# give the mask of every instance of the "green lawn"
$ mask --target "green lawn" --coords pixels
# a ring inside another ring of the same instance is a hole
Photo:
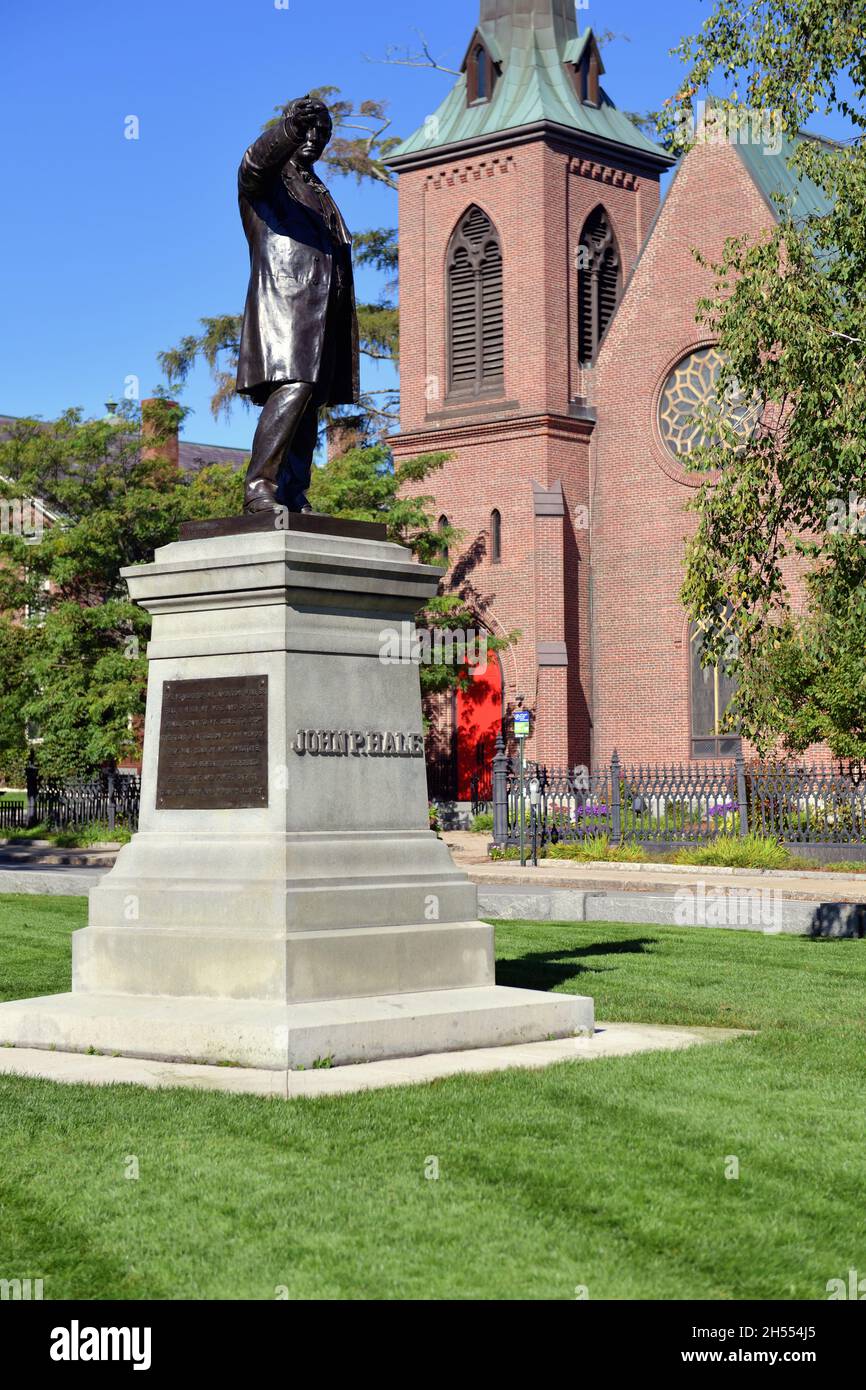
[[[0,1277],[44,1277],[46,1298],[270,1298],[284,1285],[292,1298],[573,1298],[583,1284],[592,1298],[825,1299],[827,1280],[866,1270],[866,940],[818,941],[709,930],[623,926],[507,924],[496,928],[501,983],[592,993],[600,1018],[749,1027],[761,1035],[685,1052],[555,1066],[541,1073],[513,1073],[342,1098],[293,1102],[120,1087],[103,1090],[0,1077]],[[68,985],[70,930],[85,922],[85,901],[0,896],[0,989],[5,998],[59,990]],[[725,1180],[726,1157],[739,1158],[740,1179]],[[140,1180],[123,1177],[128,1155],[138,1157]],[[438,1157],[439,1181],[425,1180],[425,1160]]]

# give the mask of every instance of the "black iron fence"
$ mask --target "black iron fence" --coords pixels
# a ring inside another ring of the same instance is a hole
[[[78,830],[101,825],[110,833],[122,827],[134,832],[138,826],[140,798],[140,784],[136,774],[113,771],[107,771],[90,780],[81,778],[47,779],[41,778],[36,767],[27,767],[26,798],[23,802],[0,798],[0,831],[8,833],[43,826],[50,831]]]
[[[12,832],[25,829],[27,825],[27,807],[23,802],[3,797],[0,801],[0,833]]]
[[[677,846],[711,841],[722,834],[743,836],[753,831],[790,844],[837,845],[866,843],[866,780],[856,771],[826,766],[747,765],[741,755],[731,762],[660,766],[622,764],[615,752],[608,766],[589,772],[586,768],[560,769],[529,763],[525,766],[522,787],[518,761],[507,756],[500,738],[492,764],[493,842],[499,847],[519,844],[521,816],[526,834],[534,821],[539,845],[605,836],[612,844],[637,843]]]

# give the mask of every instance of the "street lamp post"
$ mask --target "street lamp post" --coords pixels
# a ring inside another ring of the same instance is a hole
[[[540,782],[538,776],[533,776],[529,784],[529,790],[531,813],[531,824],[532,856],[533,866],[537,868],[537,836],[538,818],[537,813],[540,795]]]
[[[524,807],[525,785],[525,760],[524,749],[525,741],[530,732],[530,712],[523,708],[524,695],[516,696],[517,704],[513,719],[513,732],[519,748],[519,819],[520,857],[521,867],[525,867],[526,860],[525,845],[525,811]]]

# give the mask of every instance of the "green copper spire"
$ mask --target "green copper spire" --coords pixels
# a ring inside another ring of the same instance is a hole
[[[499,133],[543,124],[569,129],[593,139],[628,149],[664,166],[674,162],[637,129],[600,88],[596,105],[578,95],[581,85],[575,74],[594,51],[598,74],[605,72],[591,28],[579,35],[574,0],[481,0],[480,18],[464,60],[462,74],[448,96],[419,129],[396,149],[388,162],[411,163],[432,151],[465,143],[491,140]],[[493,91],[479,101],[468,101],[468,70],[479,42],[485,47],[494,68]]]

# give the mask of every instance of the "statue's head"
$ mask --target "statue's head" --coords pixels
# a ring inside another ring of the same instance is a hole
[[[296,154],[297,161],[309,169],[320,159],[333,134],[333,126],[331,117],[327,107],[323,103],[314,102],[314,118],[307,127],[305,137]]]

